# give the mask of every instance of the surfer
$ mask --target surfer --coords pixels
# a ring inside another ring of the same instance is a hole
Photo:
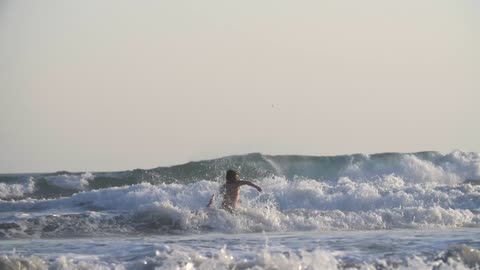
[[[255,188],[260,192],[263,190],[258,186],[248,181],[243,181],[239,179],[239,173],[233,170],[228,170],[226,174],[226,182],[220,189],[220,194],[223,194],[222,208],[232,213],[234,209],[236,209],[239,199],[240,187],[244,185],[248,185]],[[215,194],[210,198],[207,208],[212,205]]]

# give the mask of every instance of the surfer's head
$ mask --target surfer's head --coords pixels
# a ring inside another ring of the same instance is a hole
[[[233,170],[228,170],[226,174],[226,179],[227,183],[231,183],[237,180],[238,175],[239,175],[237,171]]]

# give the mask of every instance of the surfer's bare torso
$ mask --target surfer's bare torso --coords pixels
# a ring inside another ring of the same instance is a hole
[[[239,200],[240,194],[240,187],[244,185],[248,185],[255,188],[260,192],[263,190],[260,187],[248,181],[243,181],[239,180],[238,172],[237,174],[236,171],[233,177],[227,178],[227,182],[220,188],[220,194],[223,194],[222,208],[230,212],[237,208]],[[210,207],[213,201],[214,196],[212,196],[207,206]],[[228,172],[226,176],[228,177]]]

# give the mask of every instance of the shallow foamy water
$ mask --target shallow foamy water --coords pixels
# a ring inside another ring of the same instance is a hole
[[[326,232],[257,233],[243,234],[217,234],[169,235],[159,236],[56,239],[12,240],[1,241],[0,253],[5,254],[0,257],[0,268],[21,263],[32,268],[47,269],[153,269],[157,267],[164,269],[248,269],[252,268],[265,269],[396,269],[400,267],[422,269],[454,269],[471,268],[480,263],[480,229],[470,229],[440,230],[393,230]]]

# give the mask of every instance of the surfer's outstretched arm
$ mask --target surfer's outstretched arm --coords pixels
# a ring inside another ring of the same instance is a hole
[[[246,185],[256,188],[259,192],[262,192],[262,189],[258,186],[249,181],[237,181],[236,184],[237,182],[239,186]]]

